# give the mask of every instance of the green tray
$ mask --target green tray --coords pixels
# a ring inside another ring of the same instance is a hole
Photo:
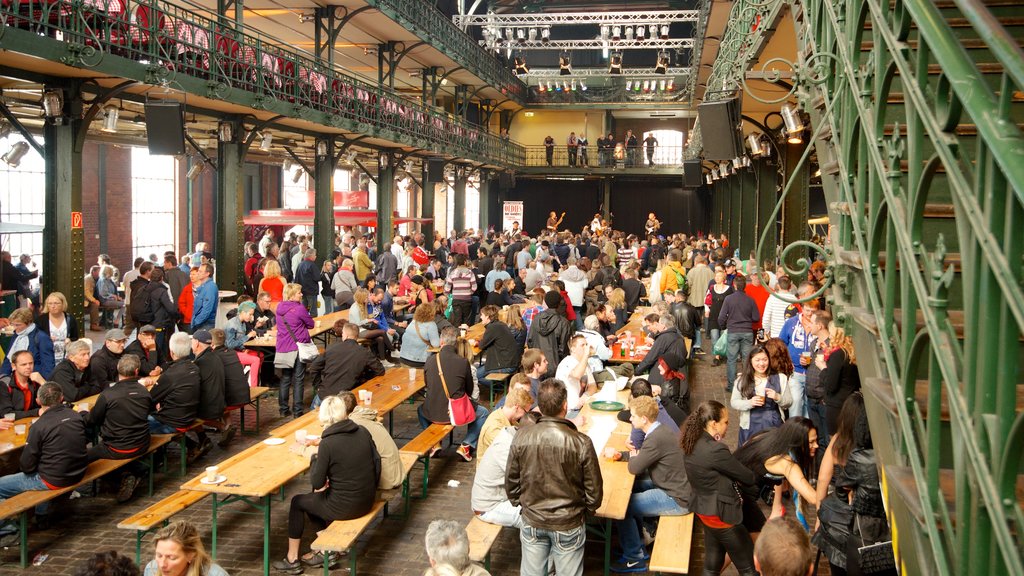
[[[614,401],[593,401],[588,404],[592,409],[602,411],[620,411],[626,407],[622,402]]]

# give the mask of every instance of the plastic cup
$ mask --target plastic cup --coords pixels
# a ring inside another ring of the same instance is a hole
[[[408,371],[408,377],[409,381],[413,381],[416,379],[416,375],[417,371],[415,368],[409,368]]]
[[[76,410],[79,411],[88,411],[89,409],[89,404],[85,402],[81,402],[76,406]]]
[[[15,433],[17,436],[21,436],[25,434],[26,432],[27,426],[24,424],[18,424],[14,426]]]
[[[15,413],[8,413],[3,416],[4,420],[13,421],[17,418]]]
[[[305,442],[307,435],[306,431],[303,429],[301,430],[296,430],[294,434],[295,440],[297,443],[302,444]]]
[[[205,469],[205,477],[207,481],[212,482],[217,478],[218,472],[218,466],[210,466]]]
[[[361,402],[365,402],[366,391],[364,390],[358,390],[358,400]]]
[[[372,401],[372,391],[365,391],[364,404],[367,406],[371,405]]]

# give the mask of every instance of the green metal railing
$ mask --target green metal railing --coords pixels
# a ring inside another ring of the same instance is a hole
[[[149,83],[178,86],[187,92],[367,135],[434,152],[502,166],[520,165],[524,158],[523,149],[465,121],[327,66],[324,61],[258,32],[241,30],[174,4],[152,0],[5,0],[0,6],[0,48]]]
[[[475,40],[455,25],[438,10],[434,7],[434,3],[421,0],[365,0],[367,4],[376,8],[422,40],[427,42],[450,57],[461,66],[491,86],[497,89],[506,97],[521,105],[525,104],[526,92],[526,85],[515,76],[508,65],[502,63],[493,55],[480,46]]]
[[[833,303],[837,316],[853,334],[899,560],[906,574],[1024,574],[1024,518],[1020,475],[1024,470],[1024,210],[1024,58],[1019,6],[999,0],[896,0],[807,1],[792,4],[800,57],[795,94],[813,121],[819,163],[837,168],[822,181],[830,205]]]

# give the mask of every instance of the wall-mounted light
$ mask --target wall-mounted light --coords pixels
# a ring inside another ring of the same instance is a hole
[[[221,122],[218,127],[218,137],[220,142],[229,143],[234,141],[234,127],[232,123],[228,122]]]
[[[63,96],[61,90],[47,90],[43,95],[42,100],[42,104],[45,116],[48,118],[56,118],[61,116],[63,112]]]
[[[18,168],[23,157],[29,150],[28,142],[20,141],[12,145],[12,146],[0,159],[11,168]]]
[[[794,144],[802,143],[802,133],[805,127],[798,111],[789,104],[785,104],[781,110],[781,115],[783,119],[785,128],[785,134],[787,135],[789,143]]]
[[[326,140],[321,140],[316,141],[316,154],[318,158],[326,158],[328,154],[328,145]]]
[[[205,170],[206,165],[204,161],[200,160],[194,164],[189,170],[187,174],[187,178],[192,182],[196,181],[199,177]]]
[[[300,23],[301,24],[312,22],[316,19],[315,13],[299,13],[297,16]]]
[[[269,130],[264,130],[261,135],[261,140],[259,148],[263,152],[269,152],[271,148],[273,140],[273,133]]]
[[[763,147],[760,138],[757,134],[752,133],[747,136],[747,142],[750,150],[750,154],[756,157],[762,156],[763,152]]]
[[[119,109],[115,106],[111,105],[104,108],[105,115],[103,125],[100,130],[105,133],[116,133],[118,129],[117,127],[119,115]]]

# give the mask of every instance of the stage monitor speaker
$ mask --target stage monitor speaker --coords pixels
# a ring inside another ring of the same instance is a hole
[[[434,160],[432,159],[428,161],[428,179],[432,182],[440,182],[444,180],[444,160]]]
[[[148,150],[151,155],[185,155],[184,118],[184,106],[177,102],[155,101],[145,103],[145,114],[148,144]]]
[[[698,160],[685,160],[683,169],[684,173],[683,183],[685,188],[699,188],[703,183],[701,162]]]
[[[743,150],[742,134],[740,130],[740,102],[737,97],[726,100],[705,103],[698,105],[698,113],[703,144],[703,157],[708,160],[720,161],[731,160],[739,156]]]

